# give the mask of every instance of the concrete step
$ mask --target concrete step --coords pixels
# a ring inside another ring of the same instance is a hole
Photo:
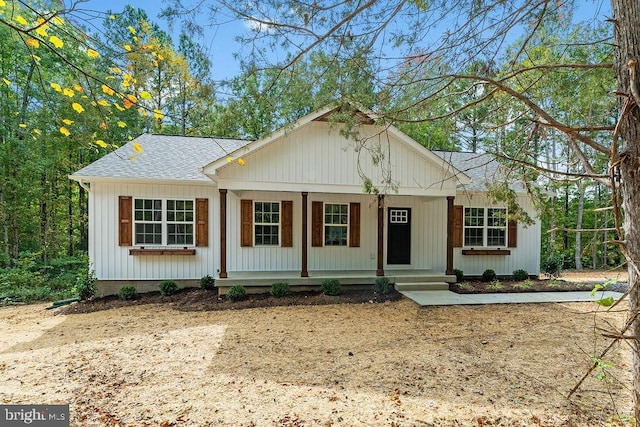
[[[398,291],[415,291],[419,290],[423,291],[434,290],[449,290],[449,284],[444,282],[411,282],[409,283],[396,283],[394,288]]]

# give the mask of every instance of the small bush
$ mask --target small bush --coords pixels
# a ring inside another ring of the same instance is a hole
[[[137,291],[135,287],[129,285],[125,285],[120,288],[118,295],[119,299],[124,300],[133,300],[137,298]]]
[[[526,279],[526,280],[520,282],[513,285],[514,290],[515,289],[522,290],[528,290],[532,288],[533,286],[533,284],[531,280],[530,279]]]
[[[486,282],[490,282],[496,279],[496,274],[494,270],[490,269],[487,269],[483,272],[482,277],[482,281]]]
[[[290,294],[290,287],[288,283],[273,283],[270,289],[270,295],[280,298]]]
[[[79,270],[75,280],[74,293],[82,300],[86,300],[91,298],[95,296],[96,290],[96,280],[95,272],[86,267]]]
[[[341,285],[338,279],[326,279],[322,281],[321,287],[324,294],[332,296],[338,296],[341,292]]]
[[[208,275],[206,275],[200,279],[200,284],[201,288],[207,290],[211,290],[215,289],[215,280],[212,276]]]
[[[495,291],[501,290],[505,287],[504,286],[500,280],[495,279],[491,281],[492,282],[488,285],[488,289]]]
[[[244,286],[238,284],[231,287],[227,293],[226,298],[231,301],[237,301],[244,300],[247,296],[246,290],[245,290]]]
[[[467,291],[471,291],[475,290],[475,288],[471,283],[467,282],[463,282],[458,284],[459,289]]]
[[[389,286],[389,279],[386,277],[379,277],[375,279],[374,286],[374,291],[375,293],[384,295],[388,293],[390,289]]]
[[[464,273],[462,270],[458,269],[454,269],[454,273],[456,277],[456,283],[461,283],[464,279]]]
[[[159,286],[161,295],[165,296],[169,296],[175,294],[178,290],[178,286],[174,281],[170,280],[164,280],[159,283]]]
[[[520,269],[513,271],[513,276],[514,280],[521,281],[523,281],[529,279],[529,275],[527,271],[523,269]]]
[[[544,273],[555,279],[556,278],[560,277],[562,269],[562,258],[557,255],[552,255],[545,261],[543,261],[542,269]]]

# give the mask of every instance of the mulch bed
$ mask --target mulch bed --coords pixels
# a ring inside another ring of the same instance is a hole
[[[461,294],[501,293],[543,292],[558,292],[581,291],[590,291],[594,288],[594,283],[584,283],[572,282],[559,279],[543,279],[533,280],[528,281],[531,286],[523,287],[521,281],[505,280],[500,280],[498,286],[496,283],[479,281],[465,281],[461,283],[450,284],[449,290]]]
[[[58,314],[74,314],[87,313],[124,307],[148,304],[167,304],[180,311],[200,311],[233,310],[262,307],[340,304],[365,304],[382,303],[401,299],[403,295],[392,289],[386,294],[377,294],[371,289],[344,289],[339,296],[328,296],[319,291],[295,292],[283,297],[274,297],[269,294],[249,294],[245,300],[233,302],[218,296],[215,290],[210,291],[197,288],[180,289],[176,294],[169,296],[163,296],[158,292],[142,293],[134,300],[125,301],[121,300],[115,295],[83,301],[57,309]]]

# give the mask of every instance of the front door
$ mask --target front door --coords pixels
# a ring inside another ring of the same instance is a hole
[[[411,260],[411,208],[388,208],[388,225],[387,229],[388,233],[387,243],[387,264],[410,264]]]

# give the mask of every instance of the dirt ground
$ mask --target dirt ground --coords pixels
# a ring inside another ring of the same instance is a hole
[[[589,303],[434,307],[422,308],[402,297],[396,301],[250,308],[239,310],[186,311],[174,304],[137,304],[82,314],[60,314],[60,310],[43,310],[49,304],[0,308],[0,398],[4,404],[70,403],[73,426],[142,426],[146,425],[181,426],[481,426],[599,426],[630,414],[631,358],[626,347],[616,347],[604,360],[613,364],[602,381],[592,373],[571,399],[565,397],[592,363],[592,357],[608,344],[594,326],[613,328],[624,321],[626,302],[613,312],[594,315],[597,305]]]

